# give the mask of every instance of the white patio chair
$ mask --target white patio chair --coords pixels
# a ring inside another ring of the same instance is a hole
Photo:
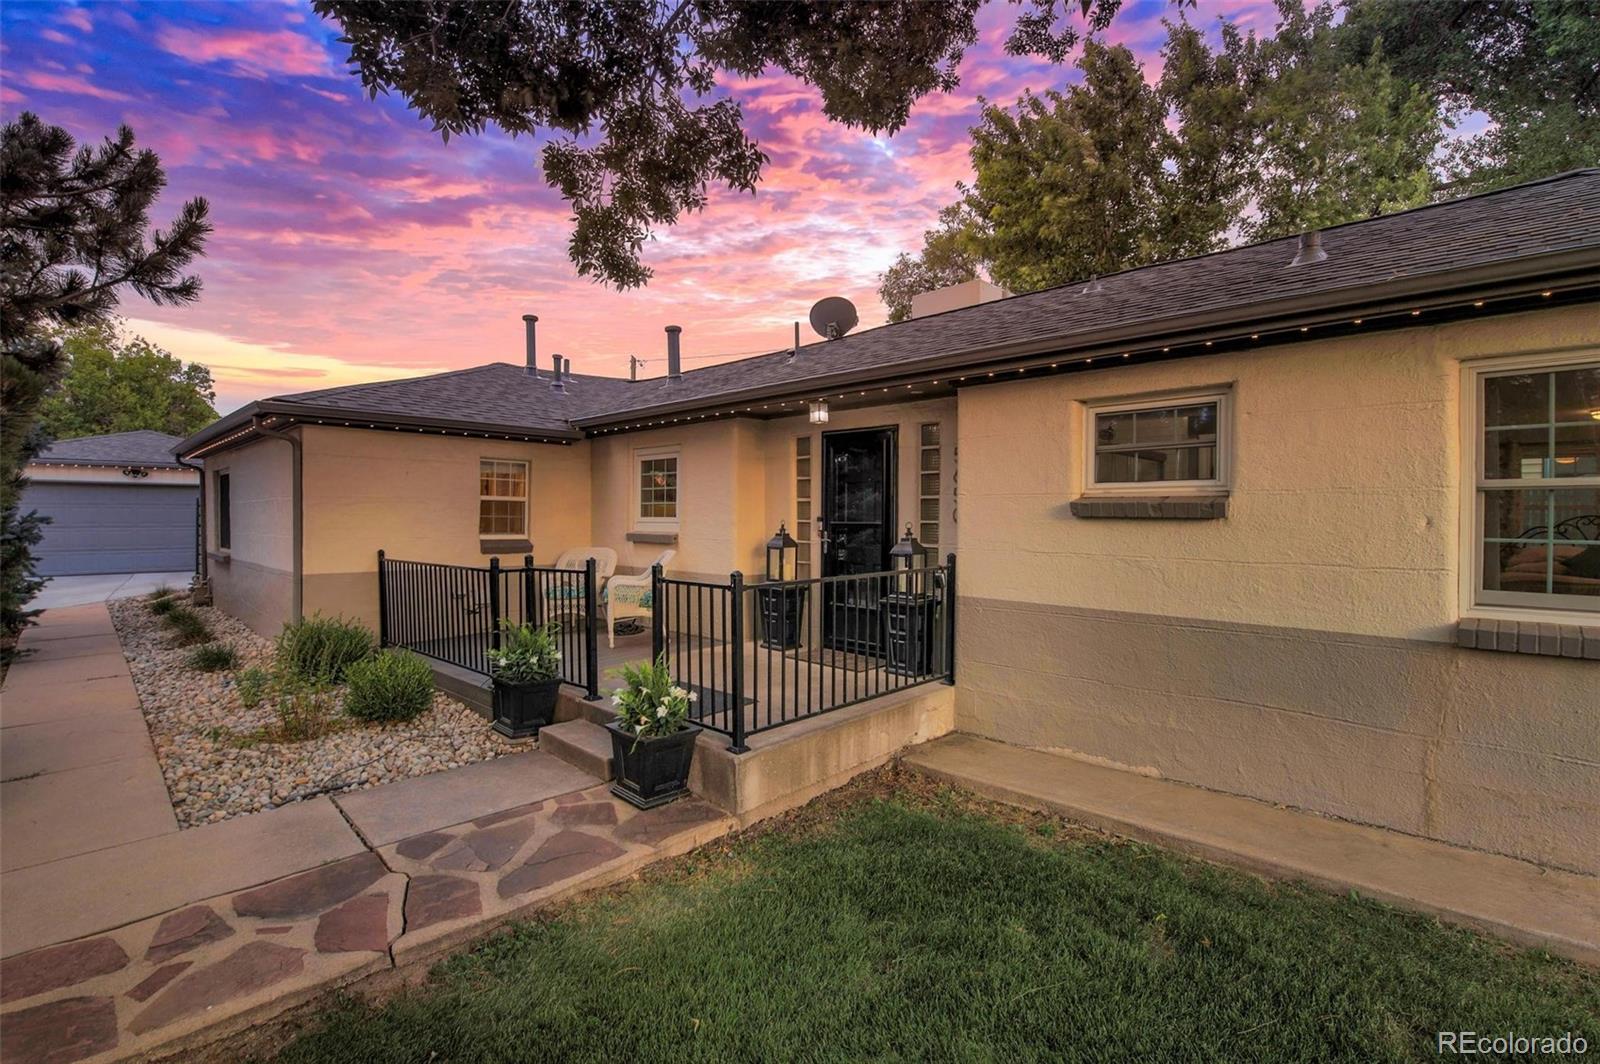
[[[596,564],[597,595],[603,596],[605,587],[614,574],[617,562],[617,551],[604,547],[584,547],[568,550],[560,555],[553,568],[564,570],[582,572],[589,558],[594,557]],[[546,616],[552,618],[583,613],[583,589],[581,581],[552,581],[545,586]]]
[[[632,618],[650,618],[653,608],[651,567],[659,563],[665,570],[676,552],[673,548],[664,551],[641,574],[615,576],[608,582],[603,598],[605,603],[608,646],[614,647],[616,621]]]

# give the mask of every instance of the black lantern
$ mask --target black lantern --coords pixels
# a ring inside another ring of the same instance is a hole
[[[798,543],[787,531],[785,523],[780,523],[779,531],[766,543],[766,577],[768,581],[778,581],[791,579],[794,571],[793,564]]]
[[[779,530],[766,544],[766,584],[755,589],[761,628],[761,639],[764,646],[777,649],[794,649],[800,646],[805,604],[809,588],[808,584],[793,582],[794,566],[797,542],[787,531],[785,524],[780,524]]]
[[[935,598],[931,594],[930,573],[917,571],[928,568],[932,552],[915,538],[909,523],[904,536],[890,551],[892,591],[884,599],[884,616],[888,670],[894,674],[919,678],[932,673],[935,647]]]

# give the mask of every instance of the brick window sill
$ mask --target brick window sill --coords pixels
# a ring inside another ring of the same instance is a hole
[[[1070,501],[1070,511],[1075,517],[1086,518],[1165,520],[1215,520],[1227,517],[1228,496],[1224,494],[1194,496],[1085,496]]]
[[[1593,660],[1600,660],[1600,625],[1582,625],[1546,622],[1503,620],[1488,618],[1466,618],[1459,622],[1457,628],[1457,645],[1466,648],[1523,654]]]

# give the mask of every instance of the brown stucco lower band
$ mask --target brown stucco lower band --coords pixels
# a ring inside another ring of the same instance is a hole
[[[1483,653],[1445,643],[963,597],[958,608],[957,729],[987,737],[1584,872],[1600,874],[1600,691],[1593,662],[1578,659]]]
[[[294,617],[294,575],[285,570],[263,566],[218,552],[208,554],[209,564],[209,578],[214,605],[226,613],[239,619],[260,635],[271,638],[276,636],[284,624]]]

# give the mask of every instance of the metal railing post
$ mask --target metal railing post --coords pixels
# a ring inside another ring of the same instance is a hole
[[[735,571],[730,574],[731,610],[731,688],[731,743],[728,750],[735,753],[744,753],[748,748],[745,741],[746,728],[743,707],[744,699],[744,579],[741,572]]]
[[[535,601],[534,589],[535,577],[533,569],[533,558],[531,554],[523,556],[523,592],[522,615],[524,623],[537,626],[540,620],[535,617],[534,607]]]
[[[599,625],[597,583],[597,560],[592,556],[586,559],[584,588],[586,624],[585,651],[586,657],[587,700],[594,701],[599,699],[598,629]]]
[[[663,588],[663,570],[660,563],[652,564],[651,597],[651,660],[652,666],[660,661],[665,651],[664,611]]]
[[[498,557],[491,557],[488,569],[489,579],[489,600],[491,629],[490,634],[490,646],[497,651],[501,646],[501,635],[500,631],[501,609],[500,566]]]
[[[945,633],[946,671],[945,684],[954,685],[956,681],[956,591],[956,557],[953,552],[948,554],[946,559],[947,569],[945,597],[946,626]]]
[[[388,630],[388,604],[386,558],[386,552],[382,549],[378,549],[377,556],[378,598],[379,614],[379,642],[381,648],[389,645]]]

